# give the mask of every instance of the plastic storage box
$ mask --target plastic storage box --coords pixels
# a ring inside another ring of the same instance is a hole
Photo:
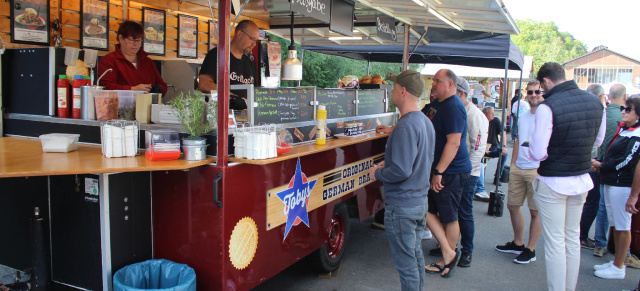
[[[77,150],[78,144],[79,134],[69,134],[54,133],[50,134],[39,135],[42,144],[43,152],[69,152]]]
[[[175,130],[163,129],[157,129],[155,130],[146,130],[145,135],[145,154],[146,158],[153,161],[158,160],[174,160],[179,158],[181,153],[180,150],[179,134]]]
[[[136,96],[139,94],[144,94],[144,91],[120,90],[112,90],[117,93],[118,101],[118,115],[120,119],[127,120],[135,120],[136,108]]]
[[[94,100],[96,115],[96,119],[100,121],[105,121],[114,119],[118,119],[118,97],[117,93],[111,90],[96,90],[94,93]]]

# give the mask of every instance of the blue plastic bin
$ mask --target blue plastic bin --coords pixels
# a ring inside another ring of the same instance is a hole
[[[120,291],[155,290],[176,291],[196,291],[196,275],[194,270],[186,264],[181,264],[163,259],[155,259],[127,266],[117,271],[114,276],[113,281],[113,291]]]

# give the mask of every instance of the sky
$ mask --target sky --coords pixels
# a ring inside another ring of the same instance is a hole
[[[610,0],[606,1],[598,0],[545,0],[527,1],[519,0],[502,0],[507,9],[514,19],[531,19],[545,22],[554,21],[560,31],[571,33],[575,39],[586,44],[589,52],[598,45],[603,45],[614,51],[640,61],[640,0]]]

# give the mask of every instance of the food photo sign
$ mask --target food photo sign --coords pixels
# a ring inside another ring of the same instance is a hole
[[[179,14],[178,17],[179,36],[178,37],[178,57],[189,58],[197,58],[197,17],[190,16]]]
[[[81,25],[82,32],[81,35],[81,40],[82,48],[91,48],[101,50],[108,50],[109,44],[108,32],[109,22],[108,11],[109,13],[109,2],[101,0],[82,0]]]
[[[150,54],[164,56],[165,52],[166,38],[165,40],[166,17],[166,13],[165,11],[143,7],[143,25],[145,37],[144,38],[144,51]]]
[[[49,10],[49,0],[29,0],[25,1],[13,0],[11,2],[11,41],[15,43],[19,43],[43,45],[49,45],[50,41],[49,20],[50,11]]]

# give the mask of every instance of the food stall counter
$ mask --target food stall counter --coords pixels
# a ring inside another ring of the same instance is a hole
[[[230,162],[259,165],[264,165],[313,154],[338,148],[363,142],[387,137],[390,134],[383,134],[372,131],[370,132],[366,132],[359,136],[355,136],[349,139],[327,139],[326,145],[316,145],[315,142],[293,146],[293,148],[288,152],[274,158],[266,159],[249,159],[229,157]]]
[[[80,144],[77,151],[66,153],[53,153],[43,152],[40,139],[19,137],[1,137],[0,142],[0,178],[36,176],[61,175],[99,173],[138,172],[168,170],[182,170],[217,162],[215,157],[209,157],[201,161],[189,161],[182,159],[166,161],[150,161],[145,158],[144,153],[135,157],[107,158],[102,154],[101,146],[95,145]]]

